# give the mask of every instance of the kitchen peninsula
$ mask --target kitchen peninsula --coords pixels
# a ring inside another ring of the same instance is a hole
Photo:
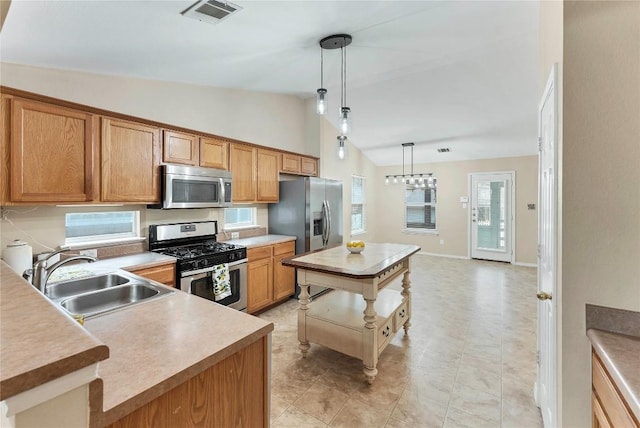
[[[282,260],[283,265],[297,268],[297,277],[300,288],[298,320],[298,339],[303,357],[307,357],[311,342],[323,345],[335,350],[362,360],[366,379],[370,384],[376,379],[378,358],[396,332],[403,326],[406,335],[410,327],[411,307],[410,278],[410,257],[421,249],[417,246],[404,244],[381,244],[369,243],[361,254],[352,254],[343,246],[308,253]],[[319,298],[312,303],[309,297],[309,288],[312,284],[336,290]],[[384,289],[402,275],[402,292]]]
[[[86,320],[83,327],[9,268],[4,262],[0,262],[0,354],[2,365],[0,384],[3,407],[0,426],[30,426],[116,427],[125,426],[269,426],[270,372],[270,336],[273,324],[200,298],[178,291],[153,300]],[[81,266],[99,272],[108,264],[121,268],[133,268],[117,264],[117,258]],[[123,257],[118,260],[141,259],[137,257]],[[151,263],[135,265],[147,269]]]

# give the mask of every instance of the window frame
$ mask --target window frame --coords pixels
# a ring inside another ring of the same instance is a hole
[[[224,208],[222,217],[223,223],[223,231],[229,231],[247,229],[258,227],[257,220],[257,207],[235,207]],[[226,218],[227,210],[250,210],[251,214],[251,222],[245,222],[227,223]]]
[[[409,234],[419,234],[438,235],[438,227],[437,218],[438,214],[437,203],[438,199],[437,190],[437,183],[435,177],[433,180],[433,187],[417,188],[412,185],[408,185],[404,186],[404,211],[403,226],[402,232]],[[433,221],[434,225],[433,229],[413,227],[408,227],[407,220],[407,212],[409,207],[434,207],[435,213]],[[429,190],[433,191],[434,200],[430,202],[407,202],[407,190]]]
[[[121,243],[126,242],[145,240],[141,237],[140,230],[140,210],[128,210],[126,211],[112,211],[70,212],[65,214],[65,246],[73,249],[77,248],[81,248],[93,245]],[[69,226],[69,216],[92,216],[104,214],[122,214],[129,213],[133,214],[131,232],[102,233],[102,234],[85,235],[77,237],[71,236],[67,236],[67,229]]]
[[[351,236],[354,236],[366,233],[366,177],[358,175],[353,174],[351,181],[351,214],[350,218],[351,222]],[[358,229],[354,229],[353,222],[353,210],[354,206],[361,206],[362,224],[362,228]],[[354,202],[354,180],[360,180],[362,184],[361,187],[362,191],[361,192],[362,198],[361,202]]]

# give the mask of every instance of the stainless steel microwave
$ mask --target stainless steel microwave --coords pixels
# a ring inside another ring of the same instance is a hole
[[[231,206],[232,196],[232,174],[228,171],[211,168],[206,168],[167,164],[161,165],[162,189],[162,204],[148,206],[152,208],[172,209],[189,208],[215,208]]]

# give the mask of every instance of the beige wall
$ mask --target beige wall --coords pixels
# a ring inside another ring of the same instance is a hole
[[[562,314],[562,427],[581,427],[590,425],[590,346],[585,334],[585,304],[590,303],[640,312],[640,122],[640,2],[614,1],[573,1],[564,4],[564,58],[562,200],[562,250],[561,254]]]
[[[468,240],[469,208],[463,208],[460,200],[460,196],[469,196],[469,173],[500,171],[515,171],[515,222],[516,234],[515,241],[516,263],[536,264],[537,224],[537,210],[527,210],[527,203],[537,203],[537,156],[522,157],[455,162],[444,162],[414,165],[414,170],[418,173],[432,172],[438,181],[438,192],[436,212],[438,235],[401,233],[404,226],[404,191],[400,185],[384,185],[384,176],[388,174],[397,174],[402,171],[399,166],[379,168],[375,182],[379,204],[377,212],[377,221],[381,226],[377,232],[376,239],[381,242],[399,242],[419,245],[424,252],[461,257],[468,257],[469,245]]]
[[[108,110],[249,142],[295,152],[314,155],[314,151],[305,144],[305,131],[304,102],[297,97],[284,95],[209,87],[149,80],[128,77],[104,75],[42,68],[4,63],[0,63],[0,83],[5,86],[29,91]]]

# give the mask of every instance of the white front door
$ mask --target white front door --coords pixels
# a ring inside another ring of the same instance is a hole
[[[508,262],[512,262],[512,243],[513,217],[512,213],[513,187],[513,173],[474,173],[470,175],[471,179],[471,258]]]
[[[557,300],[556,296],[557,224],[557,182],[556,178],[557,166],[557,115],[556,82],[557,65],[554,65],[539,107],[539,179],[538,246],[538,325],[537,329],[538,345],[538,365],[536,387],[536,401],[541,410],[545,427],[555,427],[557,420],[556,414],[557,404],[557,375],[556,312]]]

